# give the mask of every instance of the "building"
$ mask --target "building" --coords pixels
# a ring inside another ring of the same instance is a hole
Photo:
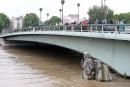
[[[10,19],[10,28],[13,29],[22,29],[23,25],[23,16],[19,16],[21,17],[12,17],[12,19]]]
[[[64,16],[63,23],[66,24],[66,23],[70,24],[76,22],[78,22],[78,14],[71,14],[67,16]]]

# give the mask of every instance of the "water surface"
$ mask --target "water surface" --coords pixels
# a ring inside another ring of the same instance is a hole
[[[112,81],[114,82],[104,83],[99,83],[95,81],[89,81],[83,80],[81,76],[80,59],[82,56],[72,51],[64,49],[53,47],[18,47],[12,46],[14,47],[6,46],[0,46],[0,87],[130,87],[130,80],[125,80],[121,78],[117,78]]]

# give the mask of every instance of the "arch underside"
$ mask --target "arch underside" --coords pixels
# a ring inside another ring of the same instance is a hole
[[[130,76],[130,58],[130,43],[129,41],[115,40],[109,39],[93,38],[87,37],[73,36],[55,35],[21,35],[17,36],[5,37],[7,41],[8,40],[25,41],[30,41],[44,43],[60,46],[66,48],[77,51],[81,53],[88,52],[90,52],[93,57],[107,64],[114,69],[120,74],[122,75],[127,74],[125,75]]]

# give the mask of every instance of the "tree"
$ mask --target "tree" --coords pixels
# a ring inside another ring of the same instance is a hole
[[[113,18],[114,18],[115,25],[116,24],[117,24],[119,19],[119,15],[117,14],[115,14]]]
[[[34,13],[28,13],[30,14],[26,14],[25,18],[24,16],[23,25],[25,27],[29,27],[29,26],[33,27],[34,26],[38,26],[39,24],[39,17]]]
[[[3,13],[0,13],[0,32],[2,32],[2,29],[9,27],[10,23],[10,21],[8,17]]]
[[[116,14],[114,16],[114,20],[116,20],[120,21],[124,20],[124,23],[130,24],[130,12],[126,13],[124,13]]]
[[[109,24],[111,20],[112,21],[113,21],[114,15],[114,11],[110,9],[107,10],[106,18],[108,22]]]
[[[118,17],[119,21],[124,20],[125,23],[130,23],[130,12],[126,13],[120,13],[119,15],[119,19]]]
[[[95,20],[96,22],[96,19],[101,20],[101,8],[97,6],[93,6],[91,9],[90,7],[88,12],[89,18],[89,19],[93,24]]]
[[[90,7],[88,12],[89,18],[89,19],[93,24],[95,20],[96,22],[97,19],[101,21],[101,20],[105,19],[109,22],[108,23],[112,20],[113,20],[113,16],[114,14],[113,9],[112,11],[109,7],[108,9],[108,6],[104,6],[103,10],[101,7],[97,6],[93,6],[91,9]]]
[[[61,19],[60,18],[56,16],[52,16],[49,20],[44,22],[44,25],[55,25],[57,23],[61,22]]]

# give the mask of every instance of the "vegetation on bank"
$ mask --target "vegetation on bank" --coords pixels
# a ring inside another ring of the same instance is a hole
[[[125,25],[126,24],[130,24],[130,12],[126,13],[115,14],[114,16],[114,11],[107,6],[104,6],[104,8],[102,8],[98,6],[94,6],[90,8],[89,9],[88,13],[89,17],[89,21],[92,23],[93,23],[98,20],[99,21],[106,19],[108,24],[111,23],[118,23],[120,21],[124,20]]]
[[[56,16],[52,16],[50,19],[44,22],[44,25],[55,25],[60,23],[61,21],[61,19],[60,18]]]
[[[126,13],[115,14],[114,17],[115,20],[122,20],[123,18],[124,22],[124,23],[129,24],[130,24],[130,12]]]
[[[0,33],[1,33],[3,29],[9,27],[10,23],[9,17],[5,16],[7,15],[3,13],[0,13]]]
[[[109,24],[113,19],[114,13],[115,12],[108,7],[109,6],[104,6],[104,8],[102,8],[98,6],[93,6],[91,9],[90,7],[88,13],[89,17],[89,21],[92,23],[93,23],[98,20],[99,21],[106,19]]]

